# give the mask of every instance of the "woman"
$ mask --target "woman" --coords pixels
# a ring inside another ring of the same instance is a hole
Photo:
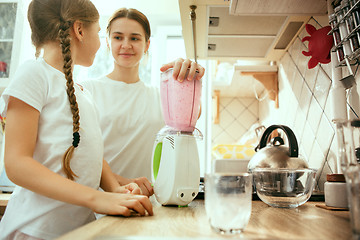
[[[107,31],[108,37],[107,42],[114,59],[114,69],[110,74],[95,80],[89,80],[82,83],[93,95],[100,111],[100,120],[104,141],[104,157],[115,174],[120,184],[137,183],[141,189],[143,194],[149,196],[153,194],[153,189],[149,180],[151,176],[151,166],[152,150],[157,132],[165,125],[162,116],[159,92],[158,88],[146,86],[139,78],[139,62],[149,49],[151,32],[149,22],[145,15],[135,9],[122,8],[115,12],[108,22]],[[179,59],[161,67],[160,71],[165,71],[170,68],[174,68],[174,78],[183,82],[187,68],[191,68],[187,79],[192,80],[198,70],[197,79],[201,79],[205,71],[203,67],[189,60]]]

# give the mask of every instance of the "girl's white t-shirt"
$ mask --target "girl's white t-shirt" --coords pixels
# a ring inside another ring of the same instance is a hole
[[[62,159],[65,152],[72,143],[73,122],[66,90],[66,82],[64,74],[47,64],[42,58],[36,60],[28,61],[21,65],[2,95],[0,101],[0,113],[5,118],[9,97],[11,96],[21,100],[40,112],[37,140],[33,158],[55,173],[65,176],[62,170]],[[35,237],[46,239],[54,239],[95,219],[94,213],[88,208],[69,204],[42,196],[26,189],[16,186],[0,224],[0,239],[4,239],[16,230]],[[95,189],[99,188],[102,169],[103,149],[102,137],[99,122],[99,116],[90,93],[75,84],[74,86],[80,115],[80,142],[73,155],[71,162],[71,168],[78,177],[75,181]]]
[[[145,85],[142,81],[129,84],[119,81],[115,81],[105,76],[98,79],[84,81],[80,83],[92,93],[100,115],[100,121],[104,142],[104,158],[109,164],[113,172],[127,178],[133,178],[145,176],[151,181],[151,171],[152,153],[155,139],[158,132],[165,124],[163,118],[161,107],[159,89],[155,87]]]

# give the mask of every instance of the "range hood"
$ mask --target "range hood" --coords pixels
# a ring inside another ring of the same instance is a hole
[[[280,59],[312,15],[322,15],[326,14],[326,0],[269,0],[265,1],[261,0],[234,0],[230,1],[218,0],[179,0],[179,5],[181,17],[183,35],[185,44],[187,58],[195,58],[194,54],[194,50],[196,50],[198,59],[235,60],[241,59],[248,60],[259,60],[276,61]],[[190,5],[195,5],[196,20],[196,27],[194,33],[190,16]],[[194,45],[193,36],[196,35],[196,49],[194,49]],[[293,11],[292,6],[296,6],[299,11]]]

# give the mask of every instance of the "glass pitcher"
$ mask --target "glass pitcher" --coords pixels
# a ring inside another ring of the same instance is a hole
[[[353,234],[354,239],[360,239],[360,120],[356,119],[357,120],[345,121],[340,121],[336,123],[336,127],[338,144],[338,152],[341,169],[345,176],[346,180],[348,202],[350,211],[350,216],[351,226]]]

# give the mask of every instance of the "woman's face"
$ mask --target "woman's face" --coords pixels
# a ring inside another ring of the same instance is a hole
[[[134,20],[126,18],[118,18],[111,23],[110,30],[110,48],[115,62],[118,66],[129,68],[138,66],[141,59],[145,52],[148,50],[150,41],[145,41],[145,32],[141,24]]]
[[[92,65],[96,54],[98,50],[100,47],[100,42],[99,33],[100,29],[99,22],[95,22],[83,28],[83,38],[81,43],[79,44],[80,54],[77,54],[77,57],[76,62],[80,65],[88,67]]]

